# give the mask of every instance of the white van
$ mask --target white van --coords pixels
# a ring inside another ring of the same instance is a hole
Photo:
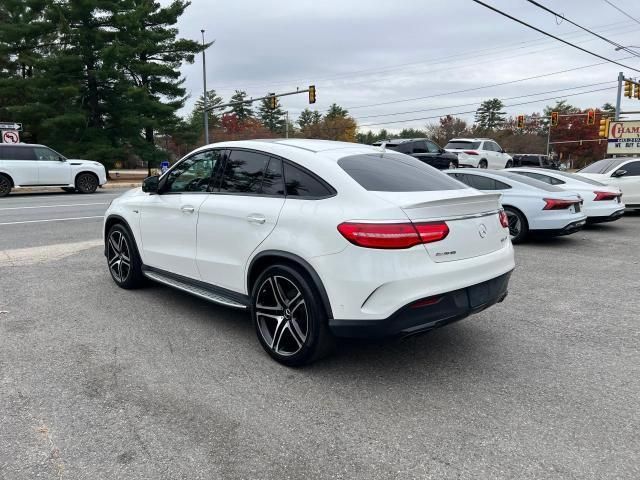
[[[106,171],[103,165],[94,161],[69,159],[48,147],[36,144],[0,144],[0,198],[8,195],[13,188],[43,186],[58,186],[69,192],[94,193],[98,187],[103,185],[107,182]]]

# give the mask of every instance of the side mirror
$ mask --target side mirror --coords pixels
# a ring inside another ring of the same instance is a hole
[[[622,169],[619,169],[612,173],[611,177],[621,177],[627,174],[627,171]]]
[[[439,151],[440,154],[442,154],[446,153],[446,150],[442,148],[440,148]]]
[[[146,178],[145,178],[142,184],[142,191],[146,193],[156,193],[158,192],[159,184],[159,176],[151,176]]]
[[[58,159],[58,161],[62,162],[66,162],[66,158],[65,158],[61,156],[59,156]]]

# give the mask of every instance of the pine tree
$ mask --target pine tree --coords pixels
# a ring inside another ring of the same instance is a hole
[[[196,132],[198,136],[201,134],[204,128],[203,118],[204,104],[204,94],[201,94],[195,103],[192,111],[188,118],[188,122]],[[221,127],[221,122],[222,112],[218,109],[208,111],[208,125],[210,129]],[[218,96],[215,90],[212,89],[207,92],[207,108],[222,104],[223,100],[222,97]]]
[[[325,117],[327,119],[346,118],[348,114],[347,110],[334,103],[330,107]]]
[[[237,118],[238,122],[242,123],[249,119],[254,117],[254,113],[252,109],[251,104],[247,103],[238,103],[240,104],[233,105],[230,110],[225,113],[233,113]],[[230,102],[241,102],[247,100],[247,95],[245,91],[236,90],[233,96],[231,97]]]
[[[493,130],[500,127],[504,124],[506,117],[506,113],[503,111],[504,105],[502,101],[496,98],[494,98],[483,102],[477,110],[475,116],[476,127],[480,129]]]
[[[286,123],[285,113],[282,109],[279,101],[276,97],[276,109],[270,109],[270,99],[266,98],[261,101],[258,114],[262,124],[273,133],[284,134]]]

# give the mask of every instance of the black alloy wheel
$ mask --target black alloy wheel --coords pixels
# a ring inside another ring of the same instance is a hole
[[[117,224],[112,227],[107,235],[106,252],[109,271],[115,283],[122,288],[129,289],[136,288],[142,285],[144,278],[141,269],[141,262],[134,243],[128,231],[123,225]]]
[[[88,173],[81,173],[76,179],[76,187],[78,191],[84,194],[89,194],[93,193],[97,190],[98,186],[98,180],[96,176],[92,174]]]
[[[482,169],[486,169],[488,168],[488,164],[486,160],[484,159],[480,160],[480,161],[478,165],[478,168]]]
[[[276,265],[266,269],[255,283],[252,294],[252,315],[259,341],[272,358],[287,366],[300,366],[311,362],[325,355],[331,348],[333,339],[328,329],[327,317],[314,288],[298,270],[286,265]]]
[[[504,206],[504,209],[507,216],[511,241],[515,244],[520,243],[525,239],[528,233],[528,224],[526,219],[521,212],[513,208]]]
[[[0,174],[0,197],[3,197],[8,196],[12,188],[11,182],[7,176]]]

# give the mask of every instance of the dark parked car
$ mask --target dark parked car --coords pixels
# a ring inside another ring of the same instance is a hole
[[[559,170],[560,168],[559,162],[555,161],[546,155],[538,154],[512,154],[514,168],[515,167],[534,167],[550,169]]]
[[[401,153],[407,154],[437,169],[444,170],[458,167],[458,159],[456,154],[447,152],[432,141],[424,138],[417,138],[415,139],[393,139],[375,142],[373,146],[381,146],[385,142],[385,147]]]

